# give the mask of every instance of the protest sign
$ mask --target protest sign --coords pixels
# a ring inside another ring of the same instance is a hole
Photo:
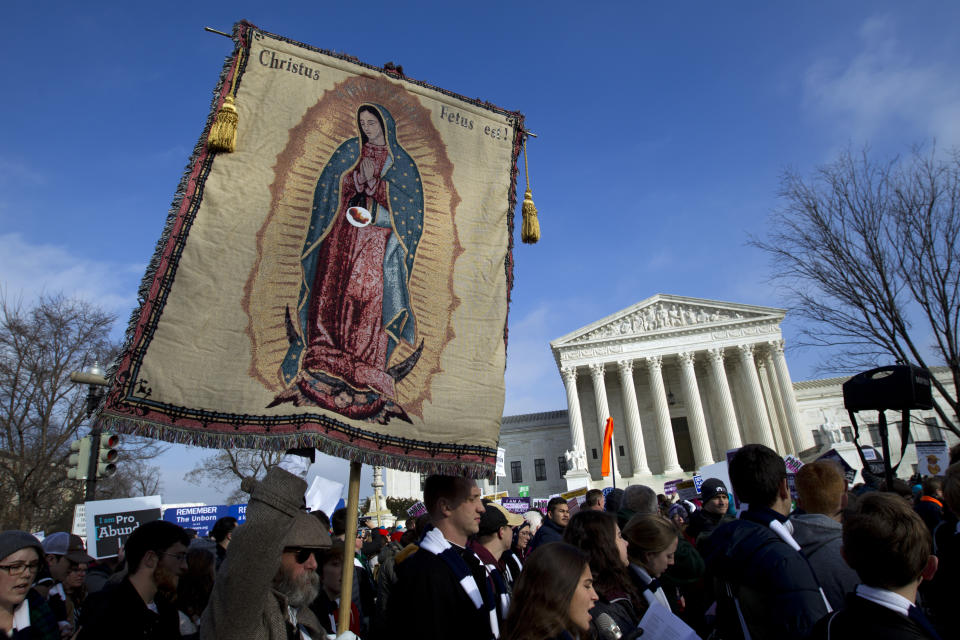
[[[696,484],[693,478],[688,479],[684,479],[676,485],[678,497],[683,500],[691,500],[699,497],[699,493],[696,487]]]
[[[547,506],[549,502],[549,498],[533,498],[531,501],[531,505],[533,509],[539,510],[542,514],[546,514]]]
[[[415,518],[419,517],[427,512],[425,505],[422,501],[418,501],[409,508],[408,507],[407,513],[410,517]]]
[[[501,505],[508,511],[513,513],[522,514],[529,510],[531,507],[531,500],[527,497],[504,497],[501,501]]]
[[[786,455],[784,459],[785,464],[788,474],[794,474],[798,472],[805,464],[799,459],[792,455]]]
[[[836,449],[831,449],[816,459],[819,461],[822,460],[832,461],[839,464],[845,477],[848,487],[853,484],[856,478],[858,471],[851,466]],[[866,457],[867,448],[865,446],[864,451]]]
[[[86,540],[86,524],[84,503],[78,503],[74,508],[74,515],[72,525],[71,533],[77,535]]]
[[[245,520],[246,504],[240,505],[207,505],[165,508],[163,512],[163,519],[178,525],[186,529],[193,529],[197,531],[198,537],[207,537],[211,529],[218,519],[225,517],[231,517],[236,518],[238,523],[242,524]]]
[[[665,482],[664,485],[663,492],[665,496],[670,497],[677,494],[677,485],[683,481],[683,477]]]
[[[699,495],[701,490],[702,485],[704,480],[703,476],[698,474],[694,474],[692,479],[693,479],[697,495]]]
[[[161,496],[156,496],[85,502],[85,512],[88,553],[96,559],[116,556],[131,533],[142,524],[160,519],[161,515]]]
[[[502,448],[498,448],[495,468],[495,472],[497,477],[506,477],[505,468],[505,450]]]
[[[924,476],[943,476],[949,463],[949,453],[946,441],[920,441],[915,443],[918,463],[917,472]]]
[[[503,491],[495,493],[488,494],[481,496],[483,499],[495,501],[499,501],[504,498],[508,496],[508,492]]]
[[[529,497],[529,485],[518,485],[518,496],[523,497]]]

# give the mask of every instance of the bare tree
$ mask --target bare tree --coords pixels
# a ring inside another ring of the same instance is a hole
[[[186,474],[185,479],[190,482],[199,486],[214,486],[222,488],[234,487],[227,499],[228,504],[246,503],[247,495],[240,488],[240,484],[244,478],[251,477],[259,479],[264,477],[268,469],[278,464],[285,452],[281,451],[241,449],[222,449],[200,461],[195,468]]]
[[[918,147],[909,157],[878,161],[865,150],[859,153],[845,152],[833,163],[819,168],[809,179],[789,171],[783,176],[781,196],[787,204],[773,215],[772,227],[766,238],[751,240],[751,244],[767,252],[774,262],[774,282],[781,286],[792,312],[806,321],[799,344],[831,347],[829,370],[844,373],[874,367],[892,360],[925,366],[946,365],[950,371],[953,385],[932,381],[947,406],[937,403],[936,411],[947,428],[960,435],[957,423],[960,364],[958,349],[960,309],[960,151],[938,158],[935,148],[926,153]]]
[[[0,452],[0,525],[35,531],[61,520],[82,496],[79,484],[66,478],[69,447],[85,417],[85,390],[68,379],[72,372],[81,370],[95,359],[104,358],[111,349],[107,336],[115,317],[96,306],[59,295],[43,297],[31,308],[0,294]]]

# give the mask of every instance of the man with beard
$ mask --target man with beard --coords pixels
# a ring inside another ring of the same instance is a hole
[[[262,481],[244,480],[243,489],[251,492],[244,525],[234,531],[224,564],[220,568],[208,605],[201,618],[200,639],[205,640],[270,640],[305,639],[317,640],[327,637],[321,625],[309,607],[319,593],[317,553],[331,546],[331,538],[316,518],[305,511],[304,494],[307,488],[304,478],[309,467],[309,459],[289,452],[277,466],[270,469]]]
[[[160,520],[141,525],[130,536],[123,547],[129,573],[121,582],[89,597],[82,612],[78,640],[89,640],[116,637],[142,638],[146,640],[162,640],[180,638],[178,612],[172,601],[175,596],[179,577],[187,567],[186,554],[189,538],[184,529],[172,523]]]

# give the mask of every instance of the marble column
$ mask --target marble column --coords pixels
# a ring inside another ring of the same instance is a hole
[[[602,457],[602,447],[605,428],[607,418],[611,417],[606,393],[604,377],[604,369],[605,365],[601,363],[589,365],[594,391],[599,428],[601,448],[600,452]],[[617,461],[618,456],[617,454],[615,438],[611,438],[611,449],[613,453],[613,462],[611,470],[613,477],[620,477]]]
[[[662,356],[653,356],[645,358],[650,378],[651,391],[659,441],[664,467],[662,474],[666,475],[678,473],[682,473],[683,469],[679,465],[669,412],[668,403],[662,375]]]
[[[568,406],[568,415],[571,441],[574,453],[584,464],[586,461],[585,443],[576,381],[577,373],[576,367],[564,367],[561,372],[566,391]]]
[[[792,436],[789,430],[784,402],[780,391],[773,359],[772,348],[764,348],[763,357],[767,377],[766,384],[769,389],[773,405],[771,413],[775,413],[778,427],[777,431],[783,444],[783,455],[795,453],[799,450],[792,441]]]
[[[776,340],[769,343],[776,372],[777,380],[783,402],[788,427],[794,448],[793,454],[803,449],[803,441],[800,434],[800,419],[793,387],[784,354],[784,340]]]
[[[620,378],[623,401],[629,452],[634,476],[651,474],[646,457],[641,424],[633,376],[633,360],[619,360],[617,364]]]
[[[735,449],[741,447],[742,443],[737,423],[735,410],[724,364],[724,351],[721,347],[707,350],[708,359],[710,364],[714,391],[720,403],[719,424],[725,450]]]
[[[775,444],[774,450],[781,455],[785,455],[786,451],[780,430],[776,412],[776,400],[769,382],[769,374],[765,354],[762,350],[757,350],[756,366],[758,377],[760,383],[762,396],[764,400],[763,405],[765,409],[765,414],[771,429],[771,434]]]
[[[773,440],[769,422],[767,416],[761,387],[753,355],[754,346],[750,344],[737,346],[741,372],[747,393],[745,412],[753,426],[755,442],[775,450],[776,445]]]
[[[678,356],[681,367],[681,385],[685,403],[695,463],[697,469],[713,463],[709,439],[694,366],[694,354],[690,352],[681,352]]]

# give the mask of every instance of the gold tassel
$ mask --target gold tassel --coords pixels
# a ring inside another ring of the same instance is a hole
[[[522,206],[522,229],[521,238],[524,243],[531,244],[535,244],[540,238],[540,229],[537,214],[537,210],[533,202],[531,190],[527,187]]]
[[[522,206],[522,222],[521,239],[523,243],[530,244],[534,244],[538,242],[541,236],[539,223],[537,215],[537,210],[534,204],[530,187],[526,145],[526,135],[524,135],[524,149],[526,189]]]
[[[209,133],[208,140],[208,147],[211,151],[222,152],[233,152],[236,147],[236,140],[238,120],[238,114],[235,104],[233,95],[228,94],[216,116]]]
[[[215,152],[224,152],[231,153],[235,151],[238,125],[238,113],[235,103],[237,83],[245,51],[241,43],[238,50],[236,63],[229,93],[225,97],[212,125],[208,137],[208,149]]]

